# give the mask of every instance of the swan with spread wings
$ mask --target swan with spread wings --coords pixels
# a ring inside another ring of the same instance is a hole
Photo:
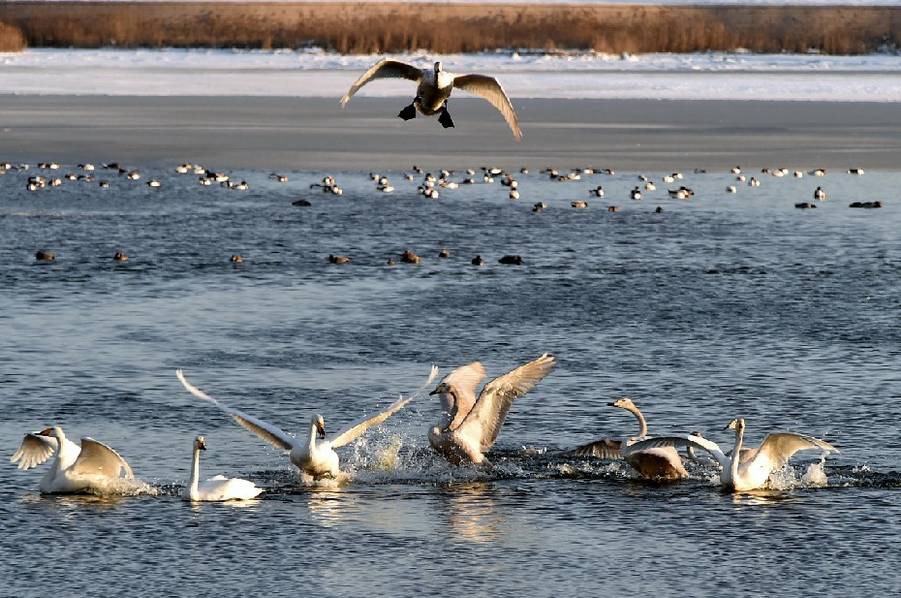
[[[480,464],[486,461],[484,453],[492,447],[498,436],[507,414],[515,399],[525,394],[547,376],[556,364],[555,358],[545,353],[540,357],[494,379],[484,386],[477,399],[475,393],[476,387],[486,374],[484,366],[478,361],[459,367],[449,374],[430,394],[439,395],[443,412],[441,422],[429,430],[429,442],[433,449],[454,464],[469,462]]]
[[[500,84],[495,78],[479,74],[455,75],[443,70],[441,61],[435,62],[433,69],[424,69],[399,61],[382,59],[361,75],[340,100],[343,108],[357,91],[372,80],[387,78],[400,78],[409,80],[417,83],[417,91],[413,102],[397,115],[405,121],[416,117],[417,110],[425,116],[438,115],[438,119],[444,128],[454,127],[454,123],[448,111],[447,101],[454,89],[459,89],[483,98],[495,107],[504,118],[518,142],[523,138],[517,115],[509,98]]]
[[[45,494],[101,493],[118,490],[117,483],[121,480],[134,480],[134,475],[129,465],[122,456],[108,446],[89,437],[82,438],[80,445],[68,439],[60,426],[51,426],[40,431],[26,434],[20,446],[10,459],[19,469],[26,470],[39,466],[56,453],[56,457],[50,470],[46,473],[39,486],[40,492]]]
[[[749,449],[743,446],[745,427],[745,419],[738,418],[730,421],[726,428],[735,431],[735,445],[731,453],[727,454],[715,443],[697,435],[678,435],[662,436],[638,441],[621,450],[624,457],[650,449],[661,447],[692,447],[705,450],[714,457],[723,469],[721,476],[721,484],[724,490],[735,492],[745,492],[765,487],[772,472],[785,466],[795,453],[802,450],[817,450],[824,454],[839,452],[836,448],[824,440],[801,434],[786,432],[777,432],[768,434],[759,447]]]
[[[181,370],[176,370],[176,376],[185,388],[195,397],[212,403],[222,411],[231,416],[236,423],[255,434],[264,441],[289,453],[290,461],[306,475],[315,480],[326,478],[338,479],[340,472],[340,461],[335,449],[349,444],[370,428],[382,423],[421,393],[431,384],[437,374],[437,368],[433,366],[427,381],[419,391],[407,397],[402,396],[388,407],[375,415],[359,420],[331,438],[326,440],[325,425],[323,417],[317,413],[311,416],[308,427],[304,429],[295,437],[288,434],[277,426],[226,405],[196,387],[188,381]]]

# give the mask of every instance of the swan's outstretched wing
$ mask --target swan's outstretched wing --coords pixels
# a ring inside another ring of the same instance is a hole
[[[365,432],[369,428],[380,424],[402,408],[409,402],[423,394],[433,382],[438,373],[438,367],[434,365],[431,368],[430,373],[425,383],[411,395],[407,397],[402,396],[386,409],[374,416],[363,419],[356,422],[330,440],[331,448],[337,448],[348,444]]]
[[[229,415],[241,426],[257,435],[261,439],[275,447],[290,451],[294,445],[294,439],[278,427],[274,425],[222,404],[216,399],[191,384],[180,369],[175,371],[177,377],[184,387],[193,395],[198,398],[212,403],[225,413]]]
[[[130,467],[123,457],[110,447],[89,437],[81,438],[81,451],[70,469],[72,473],[81,475],[104,476],[110,478],[121,478],[130,480],[135,478]]]
[[[486,375],[485,367],[477,361],[457,368],[450,373],[443,381],[447,385],[452,388],[455,399],[454,405],[447,404],[448,392],[441,395],[443,413],[449,413],[453,418],[448,428],[452,430],[457,429],[472,409],[476,402],[476,387]]]
[[[522,140],[522,134],[519,124],[517,115],[507,95],[500,84],[495,78],[476,74],[469,74],[455,77],[453,85],[457,88],[481,97],[493,105],[502,115],[518,141]]]
[[[491,381],[483,388],[475,405],[458,429],[460,433],[476,442],[479,442],[483,451],[489,449],[496,440],[507,414],[514,400],[528,392],[552,370],[556,363],[555,358],[545,353],[540,357],[509,372]]]
[[[673,435],[671,436],[661,436],[637,441],[625,447],[621,451],[623,457],[649,449],[661,447],[672,447],[681,448],[692,447],[702,449],[706,451],[713,456],[722,467],[728,467],[730,461],[717,444],[707,439],[700,436],[688,435]]]
[[[838,452],[836,448],[824,441],[809,436],[792,433],[771,433],[764,439],[755,456],[755,460],[763,458],[769,461],[774,469],[784,466],[795,453],[801,450],[812,449],[824,451],[825,453]]]
[[[580,457],[592,457],[602,459],[618,460],[622,458],[620,450],[622,445],[622,441],[618,439],[608,438],[604,438],[582,445],[568,452],[568,455]]]
[[[17,464],[18,469],[27,470],[42,464],[52,456],[58,445],[58,440],[54,437],[40,435],[36,433],[27,433],[24,437],[22,442],[16,452],[11,456],[10,461]]]
[[[385,78],[402,78],[418,82],[420,80],[422,73],[420,69],[408,64],[394,60],[382,59],[365,72],[350,88],[346,94],[341,98],[341,103],[342,107],[346,105],[357,91],[370,81],[374,79]]]

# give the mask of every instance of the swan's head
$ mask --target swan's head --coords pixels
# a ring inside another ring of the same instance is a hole
[[[633,402],[630,397],[624,396],[611,403],[608,403],[608,406],[611,406],[624,409],[631,409],[635,407]]]
[[[206,450],[205,437],[201,435],[197,435],[194,441],[194,450]]]
[[[727,425],[725,429],[730,429],[736,431],[744,431],[745,427],[745,422],[743,418],[737,418],[730,421]]]
[[[57,426],[52,426],[44,429],[37,433],[37,435],[45,436],[54,438],[61,439],[65,437],[61,427]]]
[[[311,417],[311,424],[317,429],[318,434],[321,438],[325,438],[326,434],[324,420],[322,416],[318,414],[316,414]]]
[[[435,395],[446,394],[451,394],[451,389],[449,385],[443,382],[441,382],[436,386],[434,390],[429,393],[429,396]]]

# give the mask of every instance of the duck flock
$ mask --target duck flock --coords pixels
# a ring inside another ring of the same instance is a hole
[[[613,213],[621,211],[624,201],[635,204],[646,201],[675,200],[689,202],[696,197],[696,190],[685,182],[686,176],[680,172],[663,175],[656,181],[646,174],[635,174],[637,182],[627,193],[612,193],[596,180],[615,177],[617,173],[611,168],[577,167],[566,169],[546,167],[536,173],[539,180],[571,185],[575,191],[565,205],[574,210],[587,210],[599,202],[602,210]],[[410,170],[398,174],[396,183],[391,180],[394,175],[372,172],[368,173],[376,195],[413,194],[432,200],[448,199],[454,191],[465,187],[499,185],[510,201],[515,202],[530,194],[520,184],[527,177],[535,177],[526,166],[514,171],[490,165],[462,170],[438,169],[435,174],[415,165]],[[95,185],[94,189],[115,191],[126,186],[143,185],[160,193],[166,193],[168,184],[165,177],[147,177],[140,169],[127,167],[117,162],[104,163],[97,167],[87,162],[66,168],[55,162],[39,162],[35,164],[0,162],[0,176],[21,174],[30,193],[49,192],[64,185]],[[826,169],[792,170],[785,168],[764,168],[752,175],[735,165],[728,174],[734,180],[723,189],[727,196],[739,194],[742,186],[748,187],[748,194],[760,187],[766,177],[777,179],[784,178],[827,177]],[[250,183],[223,170],[214,170],[198,164],[182,163],[174,168],[175,174],[195,176],[198,184],[204,187],[214,186],[235,191],[249,191]],[[321,192],[324,197],[337,198],[346,194],[334,175],[325,175],[320,180],[304,186],[311,192]],[[829,198],[825,184],[815,184],[809,192],[809,199],[794,202],[794,207],[801,210],[815,209]],[[392,267],[398,263],[419,264],[423,258],[411,248],[399,254],[388,256],[384,263]],[[38,262],[54,262],[59,254],[52,248],[36,248],[34,256]],[[858,209],[878,209],[883,207],[883,200],[851,201],[847,207]],[[343,254],[329,254],[323,257],[331,264],[342,265],[353,263],[354,256]],[[497,264],[522,265],[525,259],[519,254],[506,254],[496,258]],[[314,206],[315,197],[309,193],[290,202],[295,207]],[[552,206],[544,199],[530,204],[531,213],[541,214]],[[127,262],[130,258],[123,248],[111,251],[114,262]],[[278,183],[290,183],[289,175],[273,172],[267,178]],[[226,258],[234,264],[244,264],[246,256],[230,253]],[[471,265],[480,266],[489,263],[481,254],[470,258]],[[862,176],[865,171],[860,168],[849,168],[839,174]],[[452,249],[444,247],[438,251],[437,258],[450,258]],[[694,169],[689,176],[701,176],[709,173],[704,169]],[[652,212],[660,214],[664,211],[663,205],[655,205]]]

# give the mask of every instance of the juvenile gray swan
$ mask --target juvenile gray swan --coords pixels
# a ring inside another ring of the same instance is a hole
[[[346,105],[354,94],[371,80],[385,78],[403,78],[417,83],[417,91],[412,103],[401,111],[397,116],[405,120],[415,119],[417,110],[425,116],[438,115],[438,119],[444,128],[454,127],[454,123],[448,111],[447,101],[454,89],[459,89],[478,96],[492,104],[503,116],[518,142],[521,138],[522,134],[516,113],[508,97],[500,84],[495,78],[479,74],[455,75],[443,70],[441,62],[434,62],[434,69],[420,69],[412,65],[394,60],[382,59],[368,70],[355,82],[341,99],[342,107]]]
[[[545,354],[494,379],[483,387],[477,399],[475,392],[478,384],[485,377],[486,371],[482,364],[478,361],[456,368],[430,394],[441,398],[442,416],[440,423],[429,431],[429,442],[433,449],[453,464],[470,463],[481,464],[487,461],[483,453],[489,450],[497,439],[507,414],[515,399],[527,393],[545,377],[555,366],[555,357]]]

